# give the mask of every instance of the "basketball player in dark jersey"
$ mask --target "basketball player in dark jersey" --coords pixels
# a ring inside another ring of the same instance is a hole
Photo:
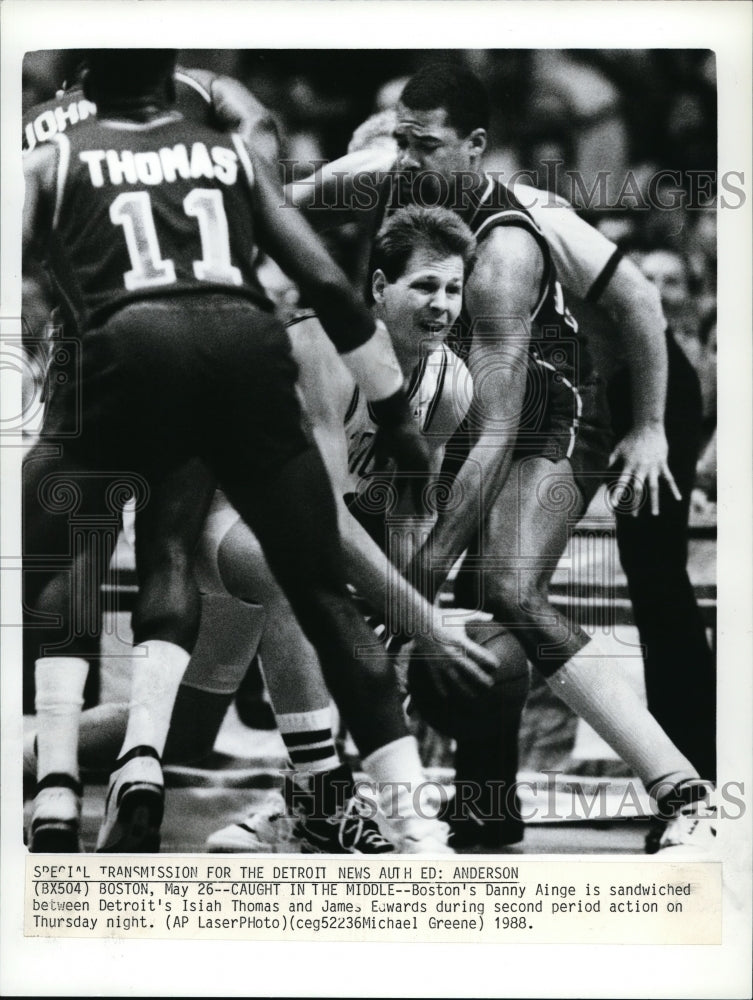
[[[644,483],[643,498],[638,508],[621,502],[615,506],[617,540],[630,591],[643,650],[649,710],[698,771],[711,780],[715,775],[715,673],[699,610],[686,574],[687,507],[694,469],[693,442],[700,404],[691,366],[671,338],[658,294],[630,259],[555,194],[530,187],[530,174],[515,175],[514,192],[545,236],[569,304],[576,302],[581,330],[595,350],[596,368],[607,378],[611,420],[617,441],[609,462],[618,468],[612,475]],[[472,731],[472,757],[485,763],[490,779],[514,780],[518,756],[517,732],[524,695],[516,708],[508,689],[505,705],[498,705],[496,719],[487,709],[489,697],[477,700],[478,711],[448,711],[438,698],[430,701],[437,721],[451,727],[457,742],[456,761],[459,771],[470,740],[459,729]],[[346,156],[322,167],[317,180],[319,201],[329,202],[344,177],[393,169],[398,150],[394,139],[395,111],[375,115],[355,132]],[[486,835],[482,825],[468,821],[469,836],[478,842]],[[652,824],[647,850],[662,836],[661,824]],[[508,753],[489,753],[489,746],[499,747],[501,729]],[[664,428],[656,415],[664,411]],[[498,713],[504,708],[504,726]],[[484,765],[475,765],[479,776]],[[300,185],[305,193],[309,180]],[[666,382],[666,406],[662,401]]]
[[[131,470],[145,491],[137,517],[149,508],[147,491],[195,454],[204,459],[238,509],[253,526],[306,634],[320,653],[331,689],[342,692],[342,705],[353,707],[352,674],[359,670],[372,714],[354,711],[348,727],[368,745],[372,726],[388,716],[400,731],[402,716],[387,658],[377,656],[365,670],[353,658],[353,647],[370,634],[349,601],[341,574],[331,491],[318,454],[301,430],[288,342],[273,318],[250,265],[256,241],[255,232],[311,296],[339,350],[373,404],[387,444],[404,465],[420,473],[426,466],[426,451],[411,420],[399,369],[385,331],[376,327],[316,240],[294,214],[278,212],[280,197],[263,163],[236,138],[187,123],[171,106],[172,55],[159,51],[93,53],[86,94],[97,101],[101,118],[30,153],[25,163],[24,250],[49,259],[60,291],[81,332],[81,379],[52,393],[45,418],[46,437],[59,451],[45,466],[32,451],[25,486],[25,555],[43,569],[25,577],[27,607],[43,612],[52,556],[65,557],[71,507],[100,506],[105,477],[86,473]],[[99,850],[143,850],[157,847],[164,798],[159,760],[176,691],[196,635],[196,602],[187,573],[183,593],[157,593],[148,576],[140,580],[131,709],[122,755],[112,776]],[[32,849],[75,849],[78,841],[78,772],[70,737],[75,733],[83,676],[51,661],[43,679],[41,704],[56,726],[40,721],[40,782],[32,823]],[[137,544],[137,569],[143,569],[142,547]]]
[[[596,482],[588,474],[589,468],[601,478],[606,471],[611,443],[598,423],[596,393],[576,330],[564,310],[546,241],[516,198],[485,176],[480,164],[486,144],[488,100],[481,84],[473,75],[451,66],[427,66],[408,81],[397,110],[398,169],[406,178],[396,197],[428,197],[461,213],[479,240],[479,258],[466,290],[466,351],[476,390],[464,460],[457,475],[461,505],[440,518],[410,571],[412,582],[432,598],[457,558],[470,547],[460,582],[460,604],[478,587],[481,606],[517,634],[528,656],[560,698],[590,723],[636,772],[667,815],[671,799],[677,807],[661,841],[664,850],[710,837],[711,824],[693,822],[705,809],[705,789],[694,767],[674,746],[594,642],[548,603],[548,583],[567,541],[569,527],[577,521]],[[640,372],[646,390],[645,422],[624,453],[623,484],[638,471],[655,492],[660,476],[672,482],[666,462],[666,439],[662,431],[663,388],[655,372]],[[389,177],[372,203],[372,215],[397,195],[383,196]],[[544,412],[529,409],[537,382]],[[302,200],[321,205],[321,193],[311,187]],[[547,366],[553,378],[548,385],[536,377]],[[488,802],[479,804],[482,815],[491,816]],[[376,223],[363,212],[363,228]],[[473,561],[474,542],[481,554]]]
[[[86,526],[87,534],[97,537],[97,558],[91,559],[89,545],[76,558],[72,571],[66,570],[48,588],[48,618],[39,625],[37,616],[25,615],[23,701],[26,716],[35,713],[35,663],[43,648],[58,657],[76,658],[78,670],[89,664],[84,695],[85,703],[96,705],[87,721],[90,731],[96,726],[98,746],[104,740],[103,760],[113,760],[122,741],[119,712],[111,705],[98,705],[100,642],[103,613],[101,587],[118,530],[121,511],[114,506]],[[262,608],[223,594],[201,593],[201,636],[179,688],[165,751],[167,760],[197,759],[207,752],[238,686],[237,679],[248,667],[257,648],[265,620]],[[166,593],[179,586],[193,555],[192,543],[215,489],[215,479],[204,463],[195,457],[173,472],[150,494],[150,515],[141,517],[140,527],[144,557],[150,559],[149,574]],[[224,130],[234,130],[277,170],[279,139],[276,123],[266,108],[237,80],[200,69],[184,70],[178,66],[172,76],[177,108],[190,120]],[[22,149],[27,153],[62,132],[70,133],[96,115],[96,105],[84,95],[82,79],[86,71],[85,57],[78,68],[76,82],[23,114]],[[68,377],[70,366],[57,361],[70,356],[69,343],[76,333],[74,317],[58,306],[50,324],[52,339],[33,347],[47,356],[47,382]],[[62,335],[61,353],[52,349]]]
[[[178,725],[171,728],[167,746],[167,758],[186,757],[189,733],[198,754],[216,730],[237,687],[227,674],[233,664],[241,671],[249,664],[257,648],[263,623],[262,609],[226,596],[201,594],[201,632],[215,637],[212,643],[201,642],[196,648],[175,702]],[[80,556],[73,572],[61,574],[56,582],[58,626],[46,620],[38,630],[28,621],[25,631],[23,701],[25,715],[34,713],[34,670],[40,644],[90,663],[84,699],[94,705],[98,699],[98,668],[102,610],[99,595],[120,512],[112,510],[109,525],[89,525],[89,531],[98,532],[102,556],[93,561]],[[163,497],[151,493],[151,517],[141,519],[143,546],[163,589],[170,591],[192,557],[191,542],[204,516],[215,486],[214,478],[201,460],[193,458],[163,483]],[[234,130],[276,170],[280,151],[277,125],[267,109],[237,80],[200,69],[178,69],[172,74],[177,108],[190,120],[224,130]],[[96,105],[85,97],[81,80],[24,113],[22,150],[28,152],[62,132],[70,132],[96,115]],[[57,307],[52,324],[55,339],[75,336],[75,319]],[[69,355],[51,350],[55,342],[48,341],[44,347],[51,364],[47,380],[68,375],[54,359]],[[75,619],[71,611],[75,606],[90,609],[87,619]],[[78,76],[85,74],[86,60],[82,62]],[[100,713],[107,719],[107,708]]]
[[[481,501],[480,574],[469,558],[471,573],[462,573],[456,587],[462,604],[466,583],[478,581],[482,606],[516,632],[527,655],[560,698],[592,724],[636,771],[655,799],[679,796],[683,806],[662,837],[662,848],[711,842],[711,824],[690,824],[683,812],[705,811],[704,786],[691,762],[681,754],[623,681],[596,642],[554,610],[548,599],[548,583],[572,526],[582,514],[595,486],[592,473],[607,470],[611,442],[594,420],[604,409],[596,404],[585,346],[562,313],[562,297],[547,245],[531,221],[518,221],[522,206],[498,183],[495,190],[483,189],[480,159],[485,141],[485,94],[474,77],[437,73],[428,67],[407,83],[397,110],[398,167],[411,173],[434,169],[444,178],[456,198],[465,182],[471,195],[457,203],[479,241],[479,264],[469,284],[465,301],[471,339],[469,366],[472,374],[492,368],[488,392],[479,393],[479,421],[471,430],[470,453],[458,476],[468,502]],[[527,429],[526,394],[520,372],[521,355],[507,348],[520,337],[520,321],[530,326],[529,360],[550,362],[559,390],[571,383],[579,398],[573,411],[576,439],[567,443],[560,390],[555,392],[550,440],[545,444],[538,429],[521,457],[520,429]],[[672,485],[663,430],[663,401],[648,395],[654,373],[641,373],[647,386],[643,411],[635,416],[636,453],[652,456],[656,471],[640,468],[655,492],[657,473]],[[455,526],[464,523],[460,515],[453,526],[441,525],[424,550],[433,566],[463,547]],[[490,446],[495,439],[501,451],[497,462],[489,461]],[[509,565],[484,571],[484,557]],[[563,490],[573,499],[563,504]]]

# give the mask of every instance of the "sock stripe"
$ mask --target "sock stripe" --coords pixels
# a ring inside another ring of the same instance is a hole
[[[287,747],[290,748],[312,744],[332,740],[332,733],[330,728],[311,731],[290,733],[281,732],[281,735]]]
[[[308,763],[317,760],[326,759],[336,754],[334,744],[332,744],[311,749],[304,749],[291,751],[289,755],[293,763]]]
[[[70,789],[79,797],[83,796],[83,788],[80,780],[69,774],[58,772],[53,772],[46,775],[36,783],[35,795],[44,790],[53,787]]]

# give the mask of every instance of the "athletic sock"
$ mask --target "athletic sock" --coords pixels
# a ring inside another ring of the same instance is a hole
[[[176,695],[190,657],[188,652],[178,645],[161,640],[148,640],[133,648],[133,669],[128,720],[120,757],[135,746],[146,745],[153,747],[159,755],[163,753]]]
[[[284,796],[288,810],[292,815],[301,812],[310,819],[319,820],[330,820],[334,817],[339,817],[347,807],[355,792],[354,776],[348,763],[338,763],[337,767],[323,771],[307,772],[303,770],[296,771],[293,780],[284,781]]]
[[[36,752],[36,776],[38,781],[52,773],[64,773],[78,778],[78,752],[79,724],[83,701],[83,694],[89,666],[86,660],[72,657],[45,657],[36,661],[35,668],[36,696],[35,700],[37,731]]]
[[[387,820],[401,832],[410,830],[416,823],[434,822],[447,798],[445,790],[436,782],[426,782],[415,737],[408,735],[383,745],[362,760],[364,770],[375,786],[379,804]]]
[[[592,640],[583,650],[546,679],[553,692],[591,726],[634,771],[649,791],[658,781],[666,781],[669,776],[675,782],[699,777],[691,762],[678,750],[607,656]]]
[[[332,729],[332,720],[330,707],[309,711],[280,714],[276,715],[277,724],[293,768],[302,775],[308,773],[319,773],[333,770],[339,767],[341,762],[336,749]]]

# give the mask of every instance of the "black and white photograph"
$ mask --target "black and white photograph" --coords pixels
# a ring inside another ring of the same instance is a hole
[[[124,944],[126,930],[201,951],[201,929],[264,928],[278,959],[335,924],[354,941],[463,942],[517,947],[548,951],[543,919],[582,920],[582,943],[648,945],[686,945],[701,970],[728,959],[717,981],[627,976],[609,995],[747,996],[750,947],[750,245],[749,170],[750,106],[745,4],[722,3],[714,35],[710,5],[498,3],[323,4],[227,4],[210,3],[101,5],[129,30],[113,31],[92,5],[28,3],[62,22],[60,35],[10,3],[0,13],[16,29],[3,77],[3,174],[5,231],[2,250],[3,885],[27,896],[4,933],[66,947]],[[508,984],[433,970],[428,980],[389,978],[395,993],[512,996],[594,996],[608,986],[533,970]],[[238,872],[256,872],[258,903],[171,896],[236,892]],[[293,995],[293,981],[216,984],[229,995]],[[706,891],[696,931],[661,930]],[[388,889],[430,900],[390,905],[365,897]],[[331,995],[378,995],[386,986],[333,984]],[[82,902],[89,892],[126,893],[133,903]],[[190,984],[164,979],[157,992],[185,996]],[[637,864],[630,876],[605,875],[621,862]],[[603,8],[591,35],[586,9]]]

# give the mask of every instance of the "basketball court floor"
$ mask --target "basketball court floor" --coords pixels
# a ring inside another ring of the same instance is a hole
[[[523,843],[505,849],[509,854],[641,854],[648,825],[644,812],[646,801],[638,781],[629,779],[611,749],[581,720],[569,726],[569,745],[563,745],[560,732],[546,732],[546,719],[541,713],[528,719],[539,742],[533,767],[519,774],[519,781],[534,786],[523,803],[528,820]],[[241,723],[232,705],[218,735],[213,754],[199,766],[166,767],[167,798],[161,851],[173,853],[205,852],[208,835],[246,817],[280,786],[280,771],[288,767],[282,741],[276,732],[249,729]],[[584,627],[599,632],[599,642],[610,647],[616,665],[639,693],[643,693],[642,662],[610,521],[600,513],[597,498],[573,537],[553,581],[553,599],[568,606]],[[107,621],[103,636],[102,701],[122,702],[128,701],[127,653],[131,638],[127,601],[117,601],[121,610]],[[716,544],[715,527],[696,527],[690,545],[689,571],[710,626],[714,617]],[[83,839],[86,850],[93,850],[104,807],[106,775],[88,781],[83,806]],[[451,757],[446,757],[427,769],[427,778],[451,785]],[[121,545],[115,558],[120,560],[118,590],[125,592],[133,555]],[[550,779],[540,773],[542,768],[559,770],[556,809],[546,807]],[[607,807],[583,811],[582,800],[594,801],[602,789]],[[297,851],[292,842],[284,850]]]

